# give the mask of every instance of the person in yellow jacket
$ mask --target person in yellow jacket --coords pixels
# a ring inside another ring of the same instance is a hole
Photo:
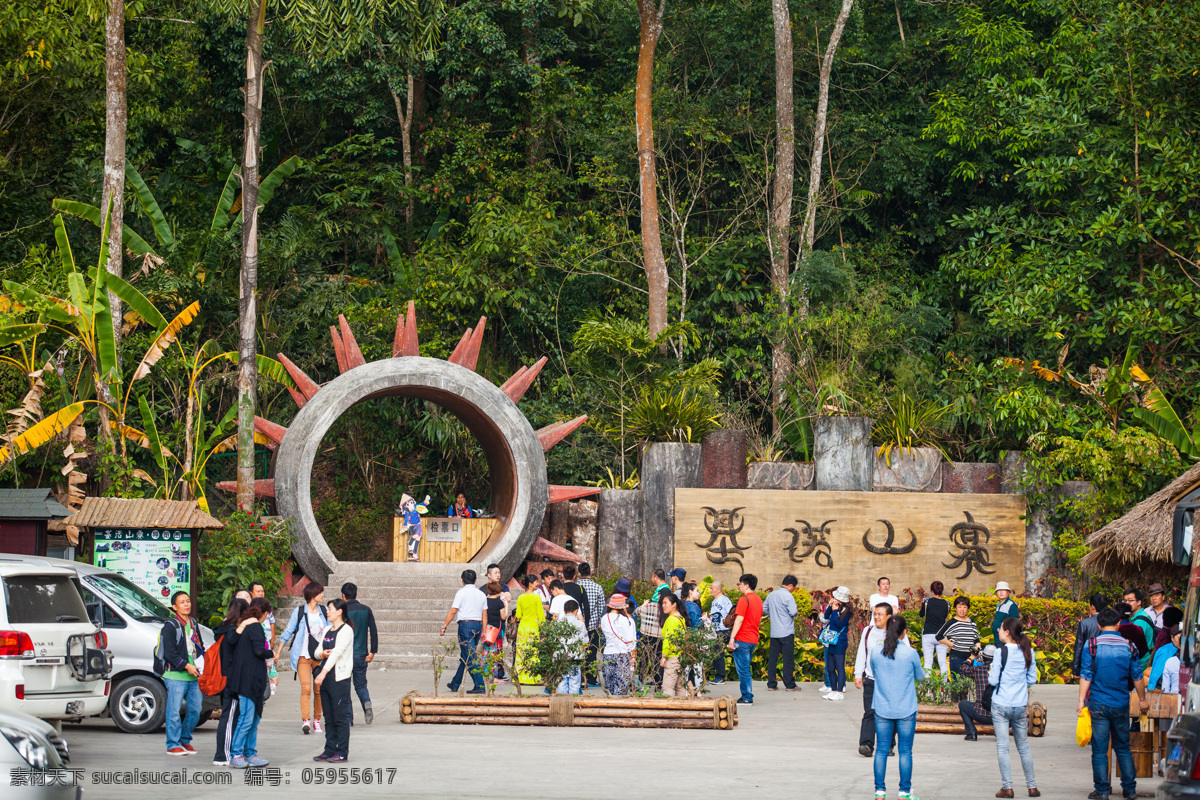
[[[683,602],[674,594],[664,593],[660,600],[661,613],[666,615],[662,625],[662,639],[663,647],[660,665],[663,669],[663,693],[677,697],[687,697],[686,680],[680,666],[677,638],[682,635],[687,626],[684,616]]]

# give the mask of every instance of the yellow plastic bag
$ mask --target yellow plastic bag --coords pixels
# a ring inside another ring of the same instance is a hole
[[[1092,737],[1092,727],[1091,718],[1089,710],[1085,707],[1080,715],[1078,716],[1076,730],[1076,738],[1077,744],[1081,747],[1085,747],[1090,744]]]

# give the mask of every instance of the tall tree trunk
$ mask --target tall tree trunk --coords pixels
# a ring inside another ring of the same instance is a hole
[[[771,0],[775,38],[776,140],[773,198],[770,214],[770,237],[771,281],[778,306],[778,320],[781,326],[789,311],[789,275],[790,223],[792,211],[795,166],[794,81],[793,44],[788,0]],[[771,405],[774,428],[777,432],[780,426],[779,409],[783,399],[791,365],[783,331],[777,328],[772,340],[772,392]]]
[[[530,103],[527,119],[528,140],[527,145],[527,164],[532,167],[542,159],[541,127],[542,123],[541,92],[540,86],[534,77],[535,83],[531,86]],[[531,76],[536,76],[540,69],[540,54],[536,45],[537,22],[534,13],[528,10],[522,12],[522,59]]]
[[[407,89],[404,101],[389,87],[401,129],[402,156],[404,168],[405,188],[411,190],[412,178],[412,153],[411,130],[414,107],[414,75],[410,66],[406,71]],[[406,233],[406,250],[411,254],[413,250],[413,240],[412,225],[414,213],[414,202],[410,193],[405,206]]]
[[[654,0],[638,0],[640,30],[635,113],[639,168],[639,183],[642,249],[649,294],[648,325],[650,336],[656,336],[664,330],[667,324],[668,279],[660,232],[652,112],[653,67],[657,42],[662,32],[662,17],[666,0],[656,5]]]
[[[800,250],[801,256],[813,250],[815,236],[816,218],[822,175],[822,159],[826,133],[830,77],[835,55],[855,0],[842,0],[842,5],[823,58],[820,72],[818,102],[815,120],[808,192],[805,218]],[[797,302],[807,303],[807,297],[797,298]]]
[[[111,201],[111,225],[108,238],[108,272],[120,277],[123,271],[123,192],[125,181],[127,121],[125,17],[124,0],[108,0],[105,24],[105,82],[106,98],[104,167],[101,202],[101,214],[105,213]],[[122,307],[119,298],[109,292],[114,339],[119,342],[121,333]]]
[[[257,365],[256,360],[256,296],[258,257],[257,247],[259,163],[259,141],[261,130],[263,85],[263,34],[265,19],[265,0],[251,0],[247,31],[247,46],[244,109],[244,154],[242,172],[242,248],[239,293],[239,327],[237,387],[238,428],[237,501],[246,510],[253,509],[255,469],[254,423],[256,408]]]

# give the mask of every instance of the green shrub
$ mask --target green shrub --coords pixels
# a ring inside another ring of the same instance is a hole
[[[275,605],[279,594],[285,585],[285,570],[290,557],[293,538],[290,523],[283,521],[262,523],[249,513],[239,509],[226,519],[224,529],[205,532],[199,536],[198,606],[195,613],[198,619],[219,622],[236,590],[247,588],[252,581],[262,583],[267,598]]]

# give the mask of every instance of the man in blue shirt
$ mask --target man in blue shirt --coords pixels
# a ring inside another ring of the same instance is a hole
[[[1138,653],[1117,631],[1122,617],[1116,609],[1106,608],[1096,616],[1101,633],[1083,647],[1080,675],[1078,712],[1081,716],[1086,705],[1090,712],[1092,721],[1092,759],[1094,791],[1087,796],[1092,800],[1108,800],[1110,792],[1109,766],[1107,754],[1110,740],[1121,774],[1122,796],[1128,800],[1136,798],[1136,772],[1130,748],[1129,723],[1129,694],[1132,688],[1138,692],[1141,713],[1146,713],[1149,708],[1144,679],[1138,667]]]

